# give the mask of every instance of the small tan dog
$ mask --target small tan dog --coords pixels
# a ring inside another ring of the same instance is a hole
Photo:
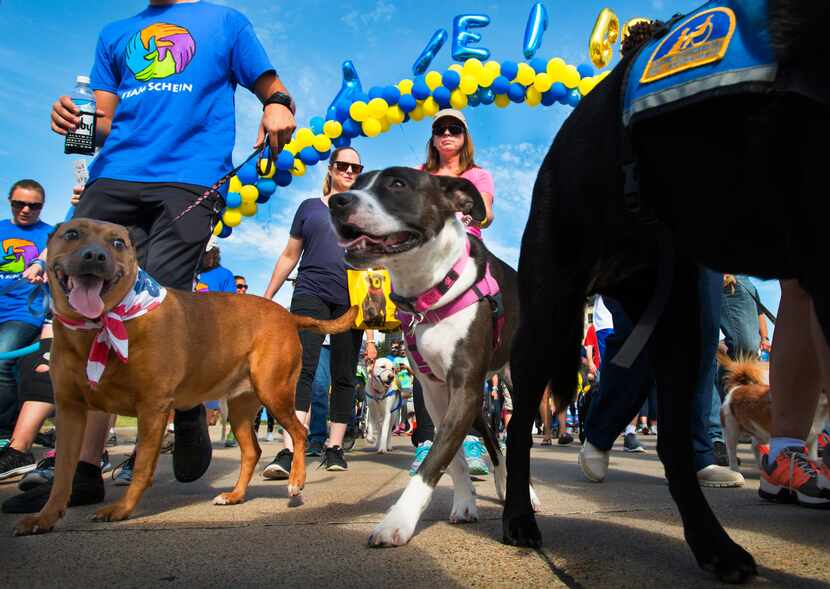
[[[718,362],[725,368],[724,387],[727,393],[721,408],[721,421],[731,470],[738,472],[737,445],[741,436],[748,434],[752,439],[752,448],[759,468],[761,463],[759,445],[768,443],[770,438],[771,422],[771,399],[767,370],[761,362],[748,358],[740,358],[734,361],[720,351],[717,355]],[[817,459],[817,437],[828,420],[828,401],[823,393],[819,398],[819,402],[806,444],[811,458]]]

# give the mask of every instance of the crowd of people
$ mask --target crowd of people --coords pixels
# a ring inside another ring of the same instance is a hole
[[[249,295],[247,281],[221,265],[219,248],[209,241],[215,219],[213,182],[232,168],[231,151],[234,141],[233,91],[238,83],[254,93],[264,105],[256,144],[268,142],[277,154],[295,129],[294,104],[246,18],[232,9],[203,2],[152,0],[144,12],[103,29],[90,76],[98,107],[96,139],[101,150],[91,165],[89,182],[79,189],[74,215],[128,225],[137,240],[139,264],[162,285],[177,289]],[[0,222],[5,257],[0,272],[0,352],[15,350],[39,341],[38,349],[23,357],[0,362],[0,480],[21,475],[20,494],[4,502],[3,511],[20,513],[39,511],[48,497],[54,465],[53,451],[36,460],[32,450],[55,407],[48,371],[52,329],[39,284],[44,280],[47,236],[53,227],[39,220],[47,194],[35,180],[20,180],[9,189],[10,219]],[[296,392],[296,415],[308,431],[307,456],[318,457],[329,472],[348,471],[346,453],[359,433],[358,389],[369,379],[383,340],[395,370],[394,386],[402,398],[397,434],[411,436],[415,456],[409,472],[413,475],[430,451],[436,430],[424,403],[418,371],[409,366],[400,333],[381,334],[356,329],[330,337],[302,331],[302,365]],[[577,458],[587,479],[598,482],[607,478],[611,448],[621,436],[624,452],[644,453],[637,435],[659,434],[654,378],[643,356],[628,370],[610,362],[634,326],[618,302],[596,296],[588,313],[576,404],[570,407],[553,407],[549,393],[540,406],[538,430],[542,445],[570,445],[576,433],[583,442]],[[700,485],[729,488],[744,484],[741,474],[727,467],[719,414],[723,395],[713,354],[720,344],[730,357],[765,355],[771,350],[766,323],[754,285],[745,277],[707,273],[699,288],[705,312],[701,320],[707,339],[695,399],[692,429]],[[277,259],[264,298],[273,299],[296,269],[290,311],[320,319],[336,318],[350,307],[346,263],[330,222],[329,197],[350,189],[365,167],[355,147],[340,147],[331,153],[321,192],[299,203],[285,247]],[[192,92],[129,94],[140,83],[119,57],[127,33],[161,20],[180,23],[193,33],[212,37],[213,51],[195,57],[186,70],[195,83]],[[465,178],[476,186],[486,207],[486,218],[480,225],[459,214],[471,238],[486,242],[485,231],[494,221],[495,189],[491,173],[476,164],[473,138],[464,114],[447,108],[434,115],[424,161],[416,168],[430,174]],[[210,465],[212,450],[205,406],[175,412],[170,425],[174,474],[181,483],[199,479]],[[105,447],[114,416],[90,410],[69,506],[100,503],[106,492],[102,475],[110,466]],[[808,474],[799,490],[830,505],[828,490],[815,482],[827,478],[828,466],[802,461],[792,446],[770,446],[762,476],[780,479],[779,453]],[[482,383],[482,411],[503,445],[512,410],[510,381],[503,372]],[[286,479],[290,474],[295,442],[283,432],[279,450],[261,473],[267,479]],[[489,473],[481,432],[472,429],[464,440],[463,451],[473,477]],[[78,107],[63,96],[52,107],[52,130],[63,135],[78,125]],[[117,482],[129,484],[134,454],[117,471]],[[267,440],[274,439],[274,418],[267,414]],[[179,218],[191,203],[206,193],[209,197]],[[165,166],[147,167],[165,152]],[[215,125],[202,125],[208,114]]]

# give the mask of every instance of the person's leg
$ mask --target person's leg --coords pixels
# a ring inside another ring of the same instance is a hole
[[[16,360],[0,360],[0,439],[10,438],[13,431],[19,410],[17,379],[15,372]],[[35,341],[40,332],[40,327],[21,321],[7,321],[0,324],[0,352],[7,352],[23,348]]]
[[[736,284],[722,287],[721,296],[720,329],[724,333],[727,352],[731,359],[735,359],[740,355],[747,355],[756,356],[760,345],[759,323],[756,303],[750,293],[753,286],[748,277],[740,275],[736,277]]]
[[[691,413],[693,442],[695,454],[695,466],[698,471],[715,463],[713,441],[709,434],[710,428],[710,417],[713,406],[713,400],[716,365],[714,360],[718,344],[718,332],[720,320],[720,309],[722,282],[722,274],[703,269],[700,274],[699,294],[700,298],[702,343],[700,371]]]
[[[321,448],[328,436],[327,426],[329,411],[329,395],[331,384],[331,345],[322,345],[312,386],[312,393],[310,423],[308,439],[310,449],[312,444]]]
[[[328,442],[328,447],[337,447],[342,446],[343,436],[353,416],[355,388],[354,384],[359,350],[362,332],[357,330],[351,330],[344,333],[331,336],[331,368],[332,390],[330,406],[331,429]],[[346,308],[335,308],[334,315],[340,315]]]
[[[433,423],[426,408],[423,396],[423,390],[417,377],[413,385],[413,402],[415,414],[416,427],[412,437],[412,442],[415,448],[426,442],[432,442],[435,435],[435,428]]]
[[[29,452],[41,427],[47,418],[54,414],[54,404],[36,401],[26,401],[22,406],[20,411],[10,444],[10,446],[21,452]]]

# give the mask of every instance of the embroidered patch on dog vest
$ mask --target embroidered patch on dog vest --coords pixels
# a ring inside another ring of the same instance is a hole
[[[694,68],[721,60],[728,49],[735,31],[736,23],[735,13],[728,7],[717,7],[696,14],[682,22],[657,46],[647,64],[640,81],[645,84]]]

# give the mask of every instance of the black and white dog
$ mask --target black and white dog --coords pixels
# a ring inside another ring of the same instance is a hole
[[[368,542],[374,546],[404,545],[409,541],[439,479],[446,470],[454,482],[454,498],[450,521],[454,523],[478,521],[474,491],[461,445],[473,423],[484,434],[484,441],[494,466],[497,492],[503,498],[506,468],[497,442],[482,414],[483,384],[487,375],[507,365],[510,344],[518,318],[516,272],[489,252],[480,240],[467,234],[455,212],[469,215],[478,223],[486,217],[480,192],[466,179],[434,176],[408,168],[396,167],[361,175],[350,191],[332,196],[329,204],[335,229],[347,251],[346,262],[360,268],[383,266],[389,271],[398,308],[406,312],[403,322],[409,360],[423,389],[426,407],[438,430],[431,450],[400,498],[373,532]],[[499,293],[487,289],[488,279],[496,279]]]

